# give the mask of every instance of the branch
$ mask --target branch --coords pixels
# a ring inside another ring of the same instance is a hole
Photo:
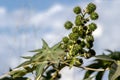
[[[21,68],[17,68],[12,71],[6,73],[1,76],[0,75],[0,79],[1,79],[8,76],[11,72],[16,71],[22,68],[20,67]]]
[[[81,66],[78,68],[81,68],[85,70],[97,71],[102,71],[109,70],[109,68],[103,69],[98,69],[86,67]]]
[[[98,69],[92,68],[81,66],[77,68],[83,68],[81,69],[87,70],[98,71],[102,71],[109,70],[109,68],[103,69]],[[65,62],[62,64],[67,64],[65,65],[69,66],[69,64]],[[76,67],[76,66],[75,65],[75,67]]]
[[[27,65],[22,66],[18,68],[13,69],[13,70],[6,73],[0,76],[0,79],[5,78],[3,77],[9,76],[11,72],[17,71],[24,68],[25,67],[35,64],[39,64],[44,62],[35,62],[36,63],[32,63]],[[47,61],[43,61],[45,62]]]

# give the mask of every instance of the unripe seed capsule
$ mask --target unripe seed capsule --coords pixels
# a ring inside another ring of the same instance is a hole
[[[73,10],[75,14],[80,14],[81,12],[81,8],[78,6],[76,6]]]
[[[88,25],[89,29],[93,31],[96,29],[97,29],[97,25],[94,23],[92,23]]]
[[[91,53],[91,56],[95,56],[96,54],[96,52],[92,49],[91,49],[87,52]]]
[[[78,31],[78,27],[73,27],[72,30],[73,33],[77,33]]]
[[[86,12],[89,14],[95,11],[96,9],[96,5],[92,3],[89,3],[86,8]]]
[[[97,20],[99,16],[96,12],[92,12],[90,15],[91,20]]]
[[[82,40],[80,44],[83,49],[85,46],[85,42],[83,41]]]
[[[94,37],[91,35],[87,36],[86,37],[86,41],[89,42],[93,42],[94,41]]]
[[[68,37],[64,37],[63,40],[64,43],[68,43],[69,39]]]
[[[73,40],[77,40],[79,36],[78,33],[70,33],[69,36],[70,39]]]
[[[76,17],[75,21],[75,25],[78,26],[82,25],[83,24],[81,19],[77,19]]]
[[[66,21],[64,25],[65,29],[71,29],[73,25],[74,24],[70,21],[67,21],[67,23]]]
[[[89,49],[93,47],[93,42],[87,42],[86,44],[86,48],[87,48]]]

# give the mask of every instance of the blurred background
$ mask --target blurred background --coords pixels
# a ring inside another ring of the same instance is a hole
[[[118,50],[120,50],[120,43],[119,45],[120,39],[120,9],[119,11],[120,5],[120,0],[0,0],[0,76],[9,70],[9,68],[13,68],[15,67],[22,62],[24,61],[19,57],[22,56],[26,56],[35,54],[33,53],[28,52],[28,51],[36,49],[41,48],[42,45],[41,40],[42,39],[46,40],[50,46],[51,46],[60,41],[63,36],[67,35],[70,32],[64,29],[64,22],[68,20],[74,21],[75,14],[74,14],[72,10],[73,10],[74,6],[80,6],[84,9],[88,3],[91,2],[95,3],[97,6],[97,13],[98,11],[100,17],[99,18],[96,22],[98,24],[98,28],[97,29],[94,33],[95,40],[94,45],[94,49],[96,50],[97,54],[99,54],[103,53],[105,49]],[[69,68],[66,68],[61,71],[64,74],[61,80],[77,80],[82,78],[83,72],[80,72],[80,70],[73,68],[70,71]]]

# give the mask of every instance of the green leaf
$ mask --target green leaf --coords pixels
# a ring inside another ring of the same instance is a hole
[[[113,63],[110,68],[109,75],[109,80],[110,80],[112,76],[115,72],[117,68],[117,64],[115,63]]]
[[[26,77],[17,77],[17,78],[15,78],[14,80],[32,80]],[[13,79],[12,79],[13,80]]]
[[[44,70],[44,68],[46,65],[46,63],[41,63],[43,64],[39,64],[36,69],[36,79],[34,80],[40,80],[41,77]]]
[[[27,75],[27,72],[24,68],[23,70],[19,70],[11,71],[9,74],[14,78],[21,77],[25,75],[26,73]]]
[[[114,52],[108,49],[105,49],[105,51],[107,51],[111,53],[112,53]]]
[[[51,48],[50,49],[48,45],[43,39],[43,45],[42,50],[41,48],[39,52],[39,49],[35,55],[34,54],[30,61],[33,63],[33,62],[37,62],[41,63],[45,61],[55,62],[54,63],[54,64],[56,67],[59,63],[61,56],[64,56],[65,53],[64,50],[61,49],[60,46],[61,43],[60,42],[55,45]]]
[[[32,80],[26,77],[18,77],[14,79],[10,77],[5,77],[1,79],[0,80]]]
[[[46,49],[49,48],[49,47],[45,40],[43,38],[42,40],[43,44],[42,49]]]
[[[44,53],[38,53],[34,55],[31,59],[32,63],[34,61],[38,61],[43,57]]]
[[[60,42],[56,44],[50,49],[55,50],[60,48],[61,42]]]
[[[93,63],[87,66],[87,67],[92,68],[100,69],[98,68],[102,67],[103,63],[102,65],[101,62],[102,61],[96,60],[98,62],[94,63]]]
[[[102,80],[103,74],[104,76],[104,71],[99,71],[101,72],[98,72],[95,78],[95,80]]]
[[[109,75],[109,80],[114,80],[120,76],[120,65],[118,65],[114,63],[111,65],[111,67]]]
[[[89,77],[89,78],[83,80],[93,80],[94,76],[93,77]]]
[[[26,61],[16,67],[17,68],[25,66],[31,64],[31,62],[30,61]]]
[[[22,58],[27,59],[31,59],[31,56],[21,56]]]
[[[94,57],[98,58],[97,59],[109,61],[113,61],[114,63],[115,60],[111,58],[106,55],[99,55]]]
[[[97,63],[93,63],[87,66],[87,67],[91,68],[100,69],[98,68],[102,67],[102,63],[101,65],[99,60]],[[84,76],[84,79],[89,77],[93,74],[92,73],[96,72],[94,71],[89,70],[87,71],[86,72]]]
[[[41,49],[35,49],[37,50],[28,51],[31,52],[41,52],[43,50]]]
[[[87,71],[86,72],[84,76],[84,80],[85,79],[91,76],[92,73],[94,73],[94,71],[89,70]]]

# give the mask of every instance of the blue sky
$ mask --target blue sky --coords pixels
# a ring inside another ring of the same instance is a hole
[[[119,17],[120,11],[119,9],[120,5],[120,0],[50,0],[4,0],[0,0],[0,65],[1,63],[0,70],[0,75],[1,75],[9,70],[9,66],[13,68],[24,60],[20,58],[20,56],[33,55],[33,53],[29,53],[28,51],[35,49],[40,48],[42,44],[41,41],[42,38],[46,40],[49,44],[51,46],[60,41],[62,37],[68,34],[69,32],[64,29],[63,25],[66,20],[70,20],[72,21],[75,16],[72,11],[72,10],[74,6],[79,5],[84,8],[88,2],[94,2],[97,6],[97,12],[99,13],[100,17],[96,22],[98,24],[98,28],[95,32],[94,34],[95,38],[94,47],[98,55],[104,52],[104,49],[119,50],[120,50],[120,43],[119,45],[120,37],[119,38],[120,30],[120,15]],[[74,72],[78,71],[75,69],[73,69],[69,71],[71,72],[66,71],[62,71],[65,75],[64,77],[63,75],[63,80],[78,80],[79,77]],[[66,78],[65,76],[69,76],[67,75],[71,76]]]

